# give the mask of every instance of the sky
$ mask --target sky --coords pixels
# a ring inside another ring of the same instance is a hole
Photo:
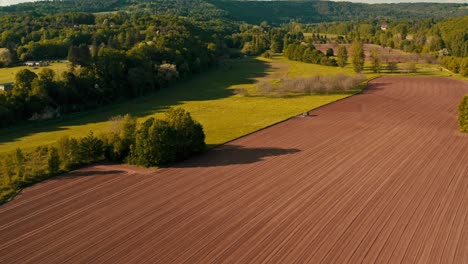
[[[430,2],[451,3],[468,3],[468,0],[333,0],[336,1],[345,1],[352,2],[373,3],[388,3],[407,2]],[[26,2],[32,2],[35,0],[0,0],[0,6],[4,6],[8,5],[21,3]],[[95,0],[98,1],[100,0]]]

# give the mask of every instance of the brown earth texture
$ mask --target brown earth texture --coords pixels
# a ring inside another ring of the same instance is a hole
[[[154,170],[122,166],[95,165],[73,172],[27,189],[14,200],[0,207],[0,263],[309,263],[468,263],[468,136],[457,131],[457,105],[463,95],[468,93],[468,86],[465,82],[442,78],[408,77],[383,77],[371,82],[366,92],[310,112],[310,117],[299,116],[211,150],[205,154],[169,168]]]

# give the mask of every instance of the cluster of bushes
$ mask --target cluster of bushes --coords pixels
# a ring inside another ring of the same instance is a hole
[[[446,68],[455,73],[460,73],[463,77],[468,77],[468,58],[456,57],[448,56],[443,58],[441,62],[442,66]]]
[[[165,166],[184,159],[201,152],[205,149],[205,135],[201,124],[193,120],[190,114],[181,108],[168,110],[165,119],[160,120],[151,118],[138,125],[136,118],[129,115],[115,117],[111,119],[111,132],[95,135],[91,131],[86,137],[76,138],[66,136],[61,138],[52,146],[39,147],[32,151],[25,152],[18,148],[15,152],[0,156],[0,204],[6,201],[24,187],[56,175],[85,165],[103,161],[115,162],[119,163],[123,162],[147,167],[154,166]]]
[[[460,102],[458,110],[459,110],[459,126],[461,131],[467,133],[468,133],[468,95],[465,95],[461,102]]]
[[[308,45],[297,43],[293,43],[295,44],[290,44],[285,48],[284,53],[285,57],[291,60],[323,65],[330,66],[338,66],[337,61],[333,58],[327,56],[319,50],[315,49],[314,45]],[[329,54],[332,55],[334,54]]]
[[[299,95],[320,94],[324,94],[344,92],[349,92],[357,88],[362,83],[366,80],[363,75],[355,75],[353,76],[342,74],[337,75],[332,75],[326,76],[318,75],[307,78],[285,79],[275,84],[269,81],[263,81],[258,84],[257,87],[258,94],[265,96],[278,96]]]

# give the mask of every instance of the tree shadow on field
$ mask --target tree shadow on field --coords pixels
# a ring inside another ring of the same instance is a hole
[[[273,157],[293,154],[301,151],[297,149],[269,148],[250,148],[234,145],[224,145],[210,150],[201,156],[195,157],[183,162],[176,164],[171,167],[182,168],[207,167],[225,166],[230,165],[252,164],[263,160],[268,157]]]
[[[120,103],[116,103],[100,107],[94,110],[65,115],[59,119],[44,121],[29,121],[11,128],[0,129],[0,149],[3,144],[18,141],[20,138],[38,133],[66,130],[68,126],[78,126],[108,121],[112,116],[130,114],[136,117],[143,117],[160,112],[188,101],[205,101],[225,98],[234,95],[234,91],[230,87],[234,85],[242,85],[254,83],[256,78],[265,77],[271,69],[271,64],[252,58],[245,58],[243,59],[231,59],[223,61],[220,65],[205,72],[190,76],[183,80],[180,80],[175,84],[148,95]]]
[[[370,92],[378,90],[384,90],[386,87],[390,85],[390,83],[372,83],[370,84],[369,84],[367,88],[366,87],[365,91]]]

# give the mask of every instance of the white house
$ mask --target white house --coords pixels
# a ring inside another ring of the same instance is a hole
[[[39,67],[48,66],[50,65],[48,61],[27,61],[25,64],[25,66],[34,67]]]

